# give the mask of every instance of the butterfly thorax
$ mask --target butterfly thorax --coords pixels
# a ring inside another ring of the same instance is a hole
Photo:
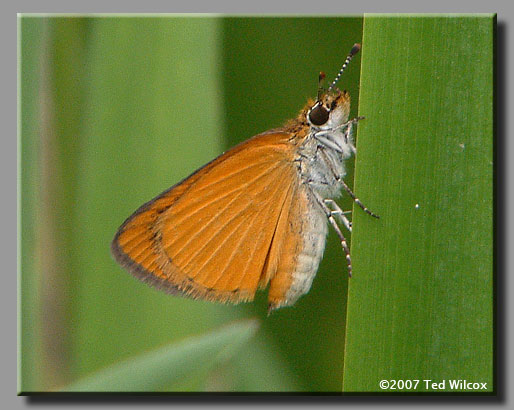
[[[324,198],[334,198],[339,196],[342,188],[341,180],[346,173],[343,161],[352,155],[353,142],[351,133],[344,126],[348,120],[350,97],[345,91],[323,96],[319,102],[310,101],[297,118],[298,123],[302,125],[305,136],[297,151],[297,160],[300,177],[303,183],[308,183],[311,188]],[[311,121],[309,116],[318,104],[320,105],[327,120],[322,124],[316,124]]]

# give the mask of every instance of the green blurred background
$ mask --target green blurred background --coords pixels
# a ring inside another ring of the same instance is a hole
[[[352,45],[362,39],[362,18],[260,18],[176,17],[140,18],[130,17],[58,18],[25,16],[20,18],[21,154],[21,224],[20,287],[21,295],[19,392],[55,390],[119,361],[190,336],[202,334],[236,319],[256,317],[261,324],[256,336],[204,378],[191,384],[193,390],[256,391],[341,391],[348,271],[337,239],[331,232],[326,252],[311,291],[293,307],[283,309],[266,318],[266,293],[259,294],[254,303],[236,306],[216,304],[168,296],[138,282],[116,264],[110,256],[109,244],[117,228],[135,209],[228,148],[260,132],[276,127],[297,114],[308,98],[316,96],[318,71],[323,70],[329,79],[335,75]],[[353,99],[352,116],[356,116],[360,60],[358,55],[339,85],[349,91]],[[342,207],[349,210],[351,204],[342,200]],[[178,386],[162,386],[163,391]]]

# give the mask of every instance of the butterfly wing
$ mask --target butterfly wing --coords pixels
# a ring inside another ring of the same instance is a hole
[[[265,287],[277,270],[279,254],[287,230],[290,207],[299,188],[299,178],[294,161],[296,146],[291,134],[278,131],[261,134],[239,145],[211,162],[184,180],[141,207],[121,226],[112,243],[112,251],[117,261],[142,280],[158,286],[171,293],[224,302],[236,302],[252,300],[258,287]]]

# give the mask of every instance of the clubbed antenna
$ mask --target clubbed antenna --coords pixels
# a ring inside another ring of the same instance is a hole
[[[361,46],[360,44],[356,43],[352,48],[345,61],[339,72],[334,80],[330,85],[328,89],[328,92],[332,90],[332,89],[336,84],[344,71],[356,53],[360,50]]]

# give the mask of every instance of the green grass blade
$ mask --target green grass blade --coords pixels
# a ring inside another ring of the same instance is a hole
[[[425,385],[424,379],[445,383],[443,390],[450,391],[449,379],[487,383],[488,391],[493,390],[493,249],[492,245],[493,231],[493,40],[495,19],[493,15],[481,16],[433,16],[427,17],[365,16],[364,25],[359,114],[367,117],[359,126],[355,182],[356,192],[366,205],[381,216],[380,220],[372,219],[355,206],[352,245],[354,276],[350,281],[349,292],[343,392],[384,391],[379,388],[379,380],[421,379],[416,391],[437,391]]]
[[[168,391],[194,391],[199,389],[209,376],[209,370],[213,369],[216,365],[228,359],[255,334],[259,324],[254,320],[245,320],[225,326],[201,336],[191,337],[178,343],[174,343],[150,352],[144,353],[123,362],[99,371],[91,376],[65,387],[62,391],[75,392],[111,392],[115,391],[134,392],[145,392],[160,391],[164,388]]]

